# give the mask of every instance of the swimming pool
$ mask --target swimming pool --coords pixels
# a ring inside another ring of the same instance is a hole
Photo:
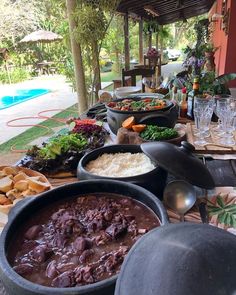
[[[12,106],[23,102],[29,100],[47,93],[51,91],[47,89],[33,89],[25,90],[21,89],[23,90],[16,90],[14,94],[15,95],[9,95],[1,97],[0,98],[0,110],[3,109],[8,108]]]

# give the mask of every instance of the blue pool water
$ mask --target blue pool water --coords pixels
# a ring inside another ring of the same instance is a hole
[[[28,90],[16,90],[15,95],[11,96],[6,96],[0,97],[0,110],[3,109],[7,108],[12,106],[34,98],[47,93],[51,90],[45,89],[30,89]]]

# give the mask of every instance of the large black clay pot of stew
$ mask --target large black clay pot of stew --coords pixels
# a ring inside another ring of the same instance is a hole
[[[136,124],[152,124],[157,125],[161,127],[167,127],[172,128],[174,127],[178,117],[178,107],[169,100],[163,100],[166,102],[166,106],[164,108],[155,110],[131,111],[124,111],[113,108],[106,104],[107,112],[107,120],[109,127],[114,134],[117,134],[118,129],[122,126],[122,122],[126,119],[131,116],[135,117]],[[129,97],[127,98],[138,102],[146,99],[138,96],[136,97]],[[124,100],[124,98],[116,100],[112,102],[118,102]],[[152,95],[149,96],[152,97]]]
[[[15,272],[9,262],[9,257],[8,257],[10,246],[14,245],[14,238],[17,231],[21,229],[39,210],[43,210],[49,206],[60,200],[65,200],[71,197],[75,197],[81,194],[89,194],[99,192],[115,193],[133,198],[141,202],[151,209],[158,216],[161,225],[167,224],[168,220],[166,212],[161,202],[150,192],[138,186],[132,184],[119,181],[107,180],[92,180],[88,181],[83,181],[59,187],[50,191],[48,191],[36,197],[26,199],[18,203],[9,215],[9,220],[1,235],[0,241],[1,245],[0,252],[0,278],[4,285],[8,295],[63,295],[78,295],[82,294],[91,295],[112,295],[114,291],[117,275],[99,282],[88,285],[70,288],[61,288],[47,287],[30,282],[19,275]]]
[[[119,177],[121,178],[113,177],[109,177],[97,175],[90,172],[86,170],[86,165],[91,161],[95,160],[103,154],[129,153],[143,153],[142,149],[141,149],[140,145],[133,145],[109,145],[96,149],[85,155],[81,159],[78,166],[77,171],[77,175],[78,179],[82,180],[95,179],[117,179],[123,181],[129,182],[143,187],[147,189],[156,195],[160,199],[162,199],[163,191],[165,187],[166,183],[167,175],[167,171],[163,169],[158,165],[155,164],[156,168],[148,172],[143,174],[126,177]]]

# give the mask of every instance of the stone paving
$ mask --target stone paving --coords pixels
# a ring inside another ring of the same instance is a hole
[[[8,95],[12,93],[17,89],[26,89],[45,88],[50,90],[49,93],[35,98],[21,103],[6,109],[0,110],[0,144],[1,144],[18,135],[31,127],[32,126],[18,127],[9,127],[6,125],[8,121],[18,118],[25,117],[32,117],[36,116],[39,112],[52,109],[60,109],[60,110],[51,112],[44,115],[52,116],[64,109],[65,109],[73,105],[77,102],[76,94],[72,90],[70,86],[65,82],[65,78],[61,76],[42,76],[31,80],[16,84],[12,85],[0,85],[0,92],[1,96]],[[15,125],[20,124],[38,124],[46,119],[31,119],[18,121],[11,123]]]
[[[59,109],[45,114],[45,115],[50,117],[75,104],[77,101],[76,93],[72,91],[72,89],[65,80],[65,77],[57,75],[51,76],[43,76],[35,78],[31,80],[16,84],[12,85],[0,85],[0,97],[13,94],[16,89],[26,89],[45,88],[50,90],[49,93],[35,98],[21,103],[6,109],[0,110],[0,144],[1,144],[18,135],[31,127],[32,126],[16,127],[9,127],[6,125],[8,121],[24,117],[37,117],[38,113],[46,110]],[[14,122],[10,123],[13,125],[38,124],[46,119],[31,118]],[[112,83],[102,83],[102,88],[105,88]]]

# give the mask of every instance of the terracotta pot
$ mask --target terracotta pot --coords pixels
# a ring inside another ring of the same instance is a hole
[[[205,57],[210,58],[208,57],[213,57],[214,55],[214,51],[205,51]]]

